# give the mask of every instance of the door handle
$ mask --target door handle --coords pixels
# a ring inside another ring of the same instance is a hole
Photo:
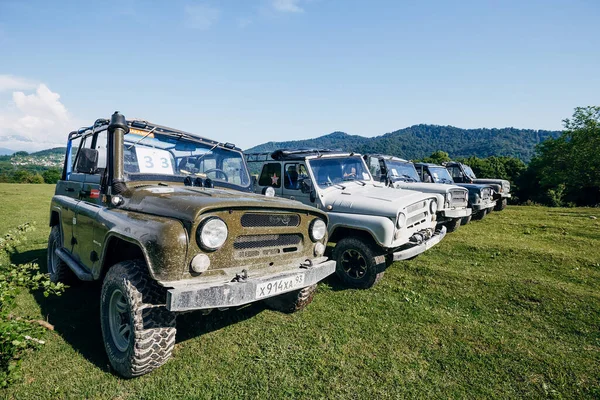
[[[79,195],[82,197],[86,197],[90,195],[91,193],[91,191],[80,190]]]
[[[64,189],[66,190],[64,191],[69,192],[74,192],[74,188],[68,187]]]

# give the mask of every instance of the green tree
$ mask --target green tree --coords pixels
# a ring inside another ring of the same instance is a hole
[[[560,205],[567,201],[580,205],[596,205],[600,203],[600,142],[600,106],[589,106],[576,108],[572,118],[563,120],[565,129],[558,139],[550,139],[537,146],[536,155],[531,161],[528,173],[532,188],[532,196],[538,201],[555,205]]]
[[[438,151],[433,152],[430,156],[423,159],[423,162],[433,163],[438,164],[442,164],[442,163],[451,161],[451,158],[450,158],[448,153],[441,150],[436,150]]]
[[[55,168],[50,168],[42,173],[42,176],[45,183],[50,184],[56,184],[61,177],[61,172],[59,169]]]

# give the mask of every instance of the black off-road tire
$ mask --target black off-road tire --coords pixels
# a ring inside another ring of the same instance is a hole
[[[472,217],[472,215],[469,215],[469,216],[461,218],[461,224],[462,226],[466,225],[471,221]]]
[[[488,210],[486,209],[484,209],[472,214],[472,220],[480,220],[484,219],[488,212]]]
[[[48,241],[47,258],[47,269],[51,281],[57,283],[59,282],[72,284],[78,280],[75,275],[65,262],[60,259],[55,253],[55,250],[62,247],[61,230],[59,225],[55,225],[51,229]]]
[[[445,223],[446,229],[448,233],[454,232],[459,229],[460,225],[461,227],[461,222],[462,218],[456,218],[452,220]]]
[[[507,200],[506,198],[502,198],[499,202],[498,201],[494,208],[495,211],[501,211],[505,209],[507,204]]]
[[[148,373],[166,363],[171,356],[175,343],[176,330],[175,323],[176,315],[165,308],[166,291],[149,276],[144,262],[140,260],[119,262],[111,267],[104,279],[101,292],[100,314],[103,339],[110,364],[119,375],[128,378],[139,376]],[[120,334],[128,329],[128,334]]]
[[[316,284],[302,289],[290,292],[277,296],[265,299],[264,302],[269,308],[284,313],[290,314],[299,311],[303,309],[312,302],[317,286]]]
[[[381,265],[386,263],[384,255],[378,254],[373,245],[358,238],[351,237],[347,237],[339,240],[333,251],[333,258],[336,262],[336,273],[343,284],[349,287],[363,289],[368,289],[377,283],[384,275]]]

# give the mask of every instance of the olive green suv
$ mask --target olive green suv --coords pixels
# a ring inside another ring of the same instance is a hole
[[[263,300],[272,308],[285,312],[297,311],[311,302],[317,282],[335,272],[335,263],[324,256],[327,240],[327,215],[321,211],[294,201],[253,194],[250,178],[242,152],[232,144],[213,141],[192,134],[143,121],[129,121],[116,112],[110,120],[100,118],[92,126],[69,133],[64,171],[51,203],[50,216],[51,232],[48,245],[48,269],[52,281],[102,281],[100,318],[105,347],[111,365],[121,376],[130,377],[142,375],[160,366],[170,358],[175,342],[175,317],[177,312],[232,308]]]

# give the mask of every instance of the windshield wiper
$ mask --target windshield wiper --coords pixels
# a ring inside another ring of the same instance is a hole
[[[402,178],[403,177],[407,178],[410,182],[416,182],[418,181],[411,176],[406,174],[402,174]]]

